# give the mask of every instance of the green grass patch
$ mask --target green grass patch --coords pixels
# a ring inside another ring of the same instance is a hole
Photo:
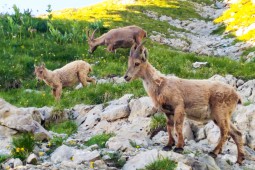
[[[63,133],[68,135],[69,136],[74,133],[77,132],[78,127],[76,123],[72,121],[68,120],[69,121],[61,122],[63,123],[53,124],[53,123],[49,125],[49,127],[47,129],[60,134]]]
[[[103,133],[103,134],[96,135],[92,137],[86,142],[85,143],[86,146],[90,146],[96,144],[101,148],[105,148],[105,145],[108,140],[115,135],[111,134],[107,134]]]
[[[2,163],[9,158],[10,158],[10,155],[0,155],[0,165]]]
[[[164,159],[159,159],[152,163],[148,165],[143,169],[141,170],[174,170],[177,166],[176,162],[173,161],[168,158],[162,158]]]
[[[22,159],[20,160],[25,160],[33,150],[35,145],[35,140],[32,134],[27,133],[23,133],[19,135],[15,137],[14,136],[12,140],[12,144],[13,148],[11,152],[12,156],[12,157]]]
[[[153,131],[158,128],[161,127],[167,126],[166,125],[166,118],[164,114],[160,113],[161,114],[157,114],[153,116],[152,115],[150,126],[150,130]]]

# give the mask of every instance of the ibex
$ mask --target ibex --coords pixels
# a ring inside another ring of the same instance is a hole
[[[107,46],[107,50],[110,52],[116,52],[114,51],[118,48],[130,48],[135,43],[140,44],[143,38],[147,36],[147,33],[141,28],[137,26],[127,26],[125,27],[113,29],[109,31],[101,36],[95,39],[94,36],[96,31],[95,29],[91,36],[89,35],[89,31],[87,31],[87,38],[89,46],[89,52],[92,53],[96,50],[98,46],[103,45]]]
[[[95,83],[95,79],[88,77],[88,75],[92,70],[90,65],[86,62],[81,60],[77,60],[70,63],[69,63],[61,68],[53,71],[49,70],[45,67],[45,63],[40,66],[35,66],[35,73],[37,78],[44,81],[45,83],[51,87],[52,87],[52,92],[56,100],[59,100],[61,96],[63,86],[64,87],[72,86],[80,82],[81,82],[84,87],[88,84],[86,83],[89,82]]]
[[[232,137],[237,146],[238,152],[237,162],[241,164],[244,159],[244,154],[242,136],[241,132],[235,127],[231,121],[231,115],[237,105],[241,101],[239,96],[232,86],[216,81],[202,80],[189,80],[176,77],[165,76],[159,72],[148,62],[147,57],[148,54],[146,48],[142,46],[143,43],[138,46],[134,44],[131,49],[128,64],[128,69],[124,77],[127,82],[136,78],[141,78],[143,81],[143,85],[148,95],[151,97],[156,108],[165,113],[167,118],[167,129],[169,137],[168,143],[162,150],[171,150],[175,143],[174,139],[172,136],[171,131],[175,128],[177,135],[177,144],[173,151],[180,153],[183,151],[184,144],[184,140],[182,132],[183,127],[184,117],[198,121],[205,121],[213,120],[220,129],[221,137],[217,146],[209,155],[215,158],[222,150],[223,145],[226,141],[229,135]]]

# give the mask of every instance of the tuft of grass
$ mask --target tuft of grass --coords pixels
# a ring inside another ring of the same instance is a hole
[[[13,137],[12,142],[13,149],[12,149],[11,153],[14,158],[18,158],[22,160],[25,160],[33,150],[35,145],[35,140],[32,134],[28,133],[24,133],[16,137]]]
[[[111,134],[113,133],[107,134],[103,133],[103,134],[96,135],[92,137],[86,142],[85,143],[86,146],[90,146],[96,144],[101,148],[105,148],[105,145],[108,140],[115,135]]]
[[[176,162],[173,161],[168,158],[162,158],[164,159],[159,159],[155,161],[148,165],[143,169],[141,170],[174,170],[177,166]]]
[[[111,166],[117,167],[118,168],[122,168],[126,162],[126,160],[120,156],[122,156],[123,155],[119,152],[113,152],[111,153],[107,153],[107,154],[110,158],[110,160],[107,160],[107,163],[112,165]]]
[[[134,148],[141,148],[141,146],[139,145],[134,141],[130,139],[129,140],[130,145]]]
[[[0,155],[0,164],[9,158],[10,158],[10,155]]]
[[[58,124],[50,124],[47,129],[57,133],[61,133],[59,134],[63,133],[68,135],[69,136],[74,133],[77,132],[78,127],[76,123],[73,121],[68,120],[68,121],[63,122]]]
[[[54,150],[63,144],[64,140],[66,140],[66,138],[58,137],[54,137],[48,142],[47,147],[50,148],[46,153],[49,155],[50,154],[53,152],[54,152]]]
[[[152,115],[150,126],[151,131],[153,131],[158,128],[161,127],[165,127],[166,125],[166,118],[164,114],[160,113],[161,114],[157,114],[153,116]]]

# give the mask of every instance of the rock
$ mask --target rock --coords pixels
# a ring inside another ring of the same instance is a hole
[[[156,160],[165,158],[169,158],[169,159],[177,162],[181,160],[184,160],[184,156],[182,155],[171,151],[167,152],[163,151],[159,151],[155,149],[151,150],[150,150],[143,152],[138,153],[138,154],[127,161],[125,165],[124,165],[122,169],[125,170],[132,170],[141,169],[145,168],[145,166],[155,161]]]
[[[234,123],[235,121],[237,126],[241,131],[242,133],[244,138],[246,138],[248,146],[252,148],[253,149],[255,149],[255,104],[251,104],[247,106],[241,106],[237,107],[237,109],[234,114],[233,117]],[[245,134],[247,135],[244,135]]]
[[[217,165],[220,169],[228,170],[232,170],[232,166],[227,163],[226,160],[220,159],[222,158],[217,157],[215,160]]]
[[[114,121],[118,119],[128,117],[130,113],[130,110],[127,104],[122,104],[120,105],[111,105],[107,106],[101,114],[101,116],[102,120],[113,121]]]
[[[18,166],[23,166],[23,165],[22,161],[18,158],[16,158],[16,160],[15,158],[13,162],[14,168],[20,167]]]
[[[92,151],[85,150],[81,150],[75,149],[77,150],[74,150],[72,158],[75,163],[79,164],[85,161],[87,162],[94,161],[100,158],[100,154],[99,151],[96,150]]]
[[[30,154],[26,160],[27,163],[30,164],[36,165],[38,161],[38,157],[33,153],[31,154]]]
[[[192,167],[191,167],[187,165],[182,162],[178,162],[177,166],[175,170],[192,170]]]
[[[98,105],[96,106],[92,109],[85,115],[82,117],[79,116],[76,121],[80,123],[81,123],[79,129],[86,130],[92,128],[97,125],[97,123],[101,121],[101,117],[100,115],[102,112],[103,107],[102,105]]]
[[[152,115],[157,112],[157,109],[155,108],[153,103],[150,97],[142,97],[138,99],[132,99],[129,104],[129,105],[131,112],[129,116],[128,120],[131,121],[136,118],[139,117],[148,117]]]
[[[46,139],[50,139],[52,137],[37,121],[33,120],[32,116],[28,114],[22,109],[13,106],[2,99],[0,99],[0,124],[12,129],[15,130],[23,132],[31,132],[35,134],[43,134]],[[15,121],[18,120],[20,121]]]
[[[215,122],[211,121],[209,123],[205,125],[205,131],[207,139],[210,144],[217,144],[219,140],[220,136],[220,130],[218,126],[213,123]]]
[[[244,84],[244,81],[240,79],[238,79],[236,85],[238,87]]]
[[[192,64],[193,68],[200,68],[205,66],[209,63],[207,62],[196,62]]]
[[[192,131],[191,126],[189,121],[187,121],[187,118],[184,122],[183,129],[183,133],[184,139],[191,140],[195,139],[194,138],[193,132]]]
[[[107,169],[108,167],[107,166],[103,160],[96,160],[94,163],[94,167],[100,169]]]
[[[148,137],[149,128],[150,120],[149,118],[136,118],[138,119],[134,119],[130,124],[126,124],[122,125],[120,129],[114,133],[117,135],[111,138],[107,141],[106,146],[110,149],[118,151],[119,150],[123,151],[124,150],[132,150],[136,149],[132,147],[130,143],[130,140],[138,145],[138,146],[143,147],[147,147],[148,145],[149,138]]]
[[[76,122],[78,125],[78,126],[84,123],[86,120],[89,114],[90,116],[90,117],[94,115],[98,115],[102,112],[103,106],[104,105],[98,105],[94,106],[88,105],[77,105],[72,109],[80,114],[77,116],[76,117]]]
[[[54,163],[59,163],[66,160],[70,160],[73,155],[73,148],[69,147],[65,145],[63,145],[59,147],[51,154],[51,161]]]

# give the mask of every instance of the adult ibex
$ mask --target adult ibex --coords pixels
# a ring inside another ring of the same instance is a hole
[[[168,144],[162,149],[169,150],[175,145],[174,137],[173,139],[171,132],[175,127],[178,139],[176,146],[174,149],[175,152],[183,152],[184,140],[182,132],[183,127],[184,117],[199,121],[206,121],[213,120],[220,129],[221,135],[220,141],[214,150],[209,154],[213,157],[215,157],[221,152],[223,145],[226,141],[229,135],[232,137],[237,146],[238,153],[237,162],[241,164],[244,158],[243,141],[241,132],[235,127],[231,121],[231,113],[236,109],[237,104],[241,102],[239,96],[232,86],[216,81],[202,80],[189,80],[176,77],[165,76],[159,72],[148,62],[147,57],[148,54],[146,49],[141,44],[138,46],[134,45],[131,49],[128,64],[128,69],[124,78],[128,81],[138,78],[142,78],[144,87],[149,96],[151,97],[156,108],[165,113],[167,117],[167,129],[169,137]]]
[[[94,36],[96,31],[95,29],[91,36],[89,35],[89,31],[87,31],[87,38],[89,46],[89,52],[92,53],[96,50],[98,46],[103,45],[107,46],[107,50],[110,52],[116,52],[114,51],[118,48],[130,48],[135,43],[140,44],[143,38],[147,36],[147,33],[141,28],[137,26],[133,25],[134,26],[128,26],[120,28],[112,29],[106,33],[99,37],[95,39]]]

